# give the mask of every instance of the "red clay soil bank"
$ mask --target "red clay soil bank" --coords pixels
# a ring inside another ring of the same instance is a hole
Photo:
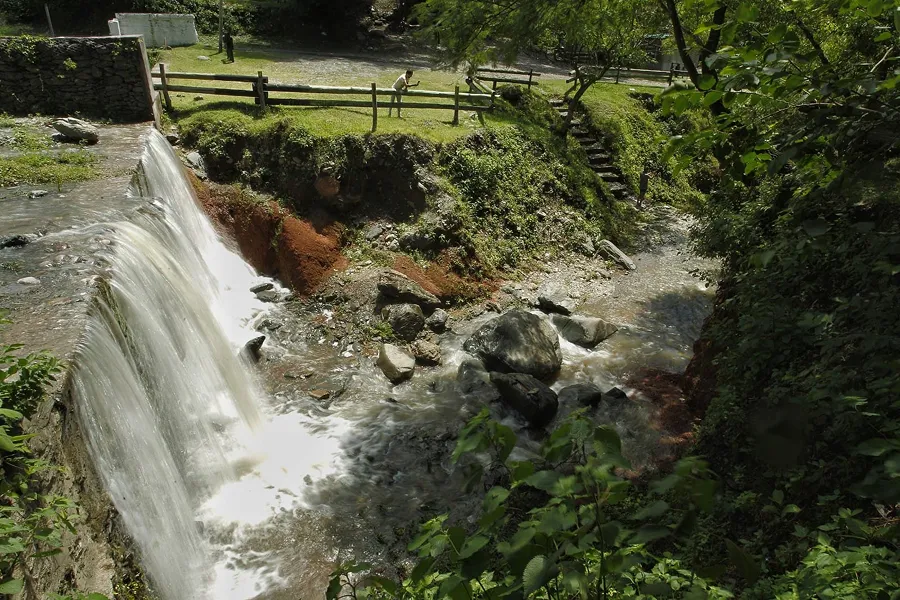
[[[397,255],[394,260],[393,268],[397,271],[402,273],[431,293],[446,301],[463,301],[484,298],[497,289],[496,282],[487,282],[461,276],[453,272],[451,265],[452,261],[449,251],[444,251],[436,260],[430,263],[423,269],[407,256],[403,255]]]
[[[655,406],[650,416],[651,426],[662,434],[660,441],[661,451],[660,462],[677,459],[693,440],[693,429],[696,418],[687,405],[683,388],[683,375],[652,369],[645,369],[636,373],[626,382],[626,386],[641,392]]]
[[[276,277],[300,294],[307,295],[316,291],[335,271],[345,269],[348,263],[340,252],[339,233],[335,227],[319,233],[307,222],[297,218],[273,202],[263,203],[242,197],[242,192],[230,186],[202,183],[192,175],[191,179],[201,204],[221,233],[236,241],[244,258],[259,272]]]

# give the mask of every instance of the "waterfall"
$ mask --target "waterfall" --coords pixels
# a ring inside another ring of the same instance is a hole
[[[206,598],[213,560],[196,515],[197,508],[225,483],[237,479],[229,460],[240,450],[238,442],[261,424],[259,396],[249,372],[236,356],[242,337],[240,317],[248,317],[258,302],[248,289],[257,277],[249,266],[222,244],[202,211],[178,160],[163,136],[153,131],[142,159],[144,196],[152,197],[130,221],[107,224],[111,241],[106,272],[73,369],[73,395],[94,463],[127,529],[139,546],[144,565],[159,595],[166,600]]]

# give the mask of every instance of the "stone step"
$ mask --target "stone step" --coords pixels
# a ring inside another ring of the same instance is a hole
[[[585,151],[589,158],[592,159],[602,160],[609,163],[611,157],[609,153],[604,148],[592,147],[586,147]]]
[[[590,163],[594,171],[600,173],[613,173],[620,176],[619,168],[605,161],[597,160],[591,160]]]
[[[608,189],[612,192],[615,197],[620,199],[625,197],[628,193],[628,188],[624,184],[618,183],[608,183]]]

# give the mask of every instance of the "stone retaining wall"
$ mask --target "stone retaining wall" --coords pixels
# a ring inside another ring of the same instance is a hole
[[[143,35],[145,44],[149,47],[188,46],[198,43],[199,39],[195,24],[195,16],[190,14],[120,13],[116,13],[115,18],[108,22],[111,36],[128,35]]]
[[[33,114],[56,115],[76,115],[119,122],[138,122],[155,120],[154,109],[155,98],[144,43],[140,36],[72,38],[42,38],[22,36],[0,39],[0,112],[23,116]]]

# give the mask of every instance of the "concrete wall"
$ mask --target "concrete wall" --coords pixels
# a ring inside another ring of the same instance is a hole
[[[140,36],[124,36],[116,38],[34,38],[30,37],[0,38],[0,112],[23,116],[31,114],[79,116],[106,119],[116,122],[154,121],[154,93],[143,40]]]
[[[186,46],[196,44],[199,40],[196,28],[194,15],[188,14],[120,13],[116,13],[115,19],[109,21],[110,35],[114,36],[123,35],[142,35],[147,47]]]

